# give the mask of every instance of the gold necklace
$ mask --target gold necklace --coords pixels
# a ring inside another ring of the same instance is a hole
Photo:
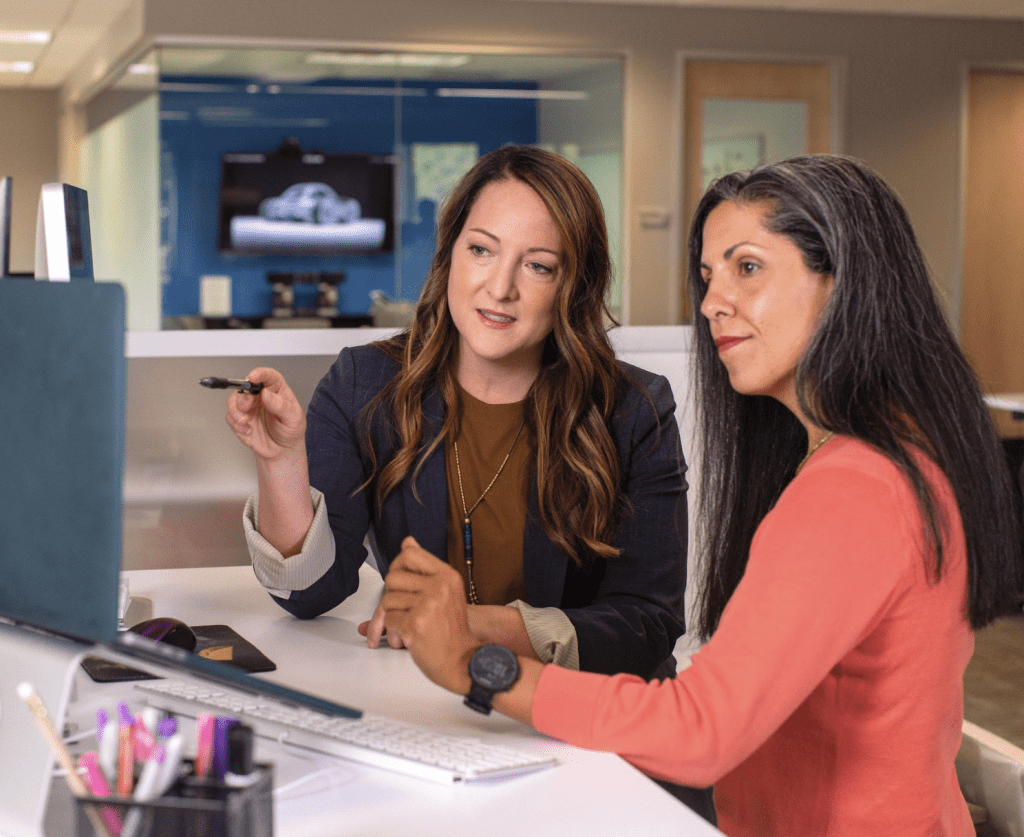
[[[799,464],[794,475],[799,474],[803,467],[816,451],[829,441],[835,436],[834,432],[830,431],[811,447],[808,452]]]
[[[480,603],[475,586],[473,574],[473,546],[470,516],[480,504],[502,472],[508,461],[524,426],[525,420],[520,426],[509,450],[494,476],[472,507],[467,509],[463,486],[457,442],[454,442],[454,449],[460,494],[464,515],[463,525],[464,557],[467,569],[470,604],[476,605]]]

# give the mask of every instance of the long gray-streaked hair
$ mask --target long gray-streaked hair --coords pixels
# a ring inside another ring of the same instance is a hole
[[[968,551],[968,617],[975,628],[1020,607],[1022,595],[1021,533],[1008,467],[973,372],[946,323],[907,214],[898,197],[877,174],[855,159],[831,155],[809,155],[723,177],[711,186],[697,207],[689,235],[689,284],[695,312],[708,289],[700,267],[704,225],[710,212],[724,200],[765,206],[767,228],[794,241],[810,270],[833,277],[833,287],[818,326],[797,369],[797,392],[803,412],[822,428],[863,440],[886,455],[906,476],[922,508],[934,576],[942,572],[946,522],[908,447],[915,445],[935,460],[951,484],[960,509]],[[698,628],[705,638],[714,632],[726,603],[743,575],[754,531],[791,480],[808,446],[805,430],[789,410],[770,397],[738,395],[731,387],[711,336],[708,321],[698,315],[694,331],[698,419],[703,446],[697,544],[705,569]]]

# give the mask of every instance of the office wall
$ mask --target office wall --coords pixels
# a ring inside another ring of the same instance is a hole
[[[680,54],[768,59],[837,58],[844,62],[841,109],[842,149],[873,164],[904,197],[954,322],[959,315],[961,218],[961,109],[963,69],[967,64],[996,64],[1024,60],[1022,22],[799,12],[721,10],[608,3],[542,3],[519,0],[451,0],[442,4],[408,0],[379,0],[371,4],[339,4],[333,0],[297,0],[287,4],[246,0],[136,0],[141,12],[130,17],[140,28],[134,33],[119,32],[119,43],[143,44],[164,37],[206,40],[436,46],[621,54],[627,55],[623,223],[625,230],[626,311],[630,324],[670,324],[678,309],[683,220],[680,216]],[[638,207],[665,207],[672,218],[666,228],[644,228],[638,216]],[[71,92],[88,86],[86,63]]]
[[[32,272],[34,268],[34,250],[36,218],[40,188],[44,183],[58,181],[58,136],[55,126],[59,120],[59,95],[57,90],[22,90],[0,89],[0,113],[4,114],[0,129],[0,176],[11,176],[13,180],[10,270],[14,272]]]

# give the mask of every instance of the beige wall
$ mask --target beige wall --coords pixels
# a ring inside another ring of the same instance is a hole
[[[1024,25],[1020,22],[861,15],[717,10],[607,3],[540,3],[518,0],[447,0],[443,3],[420,0],[378,0],[368,5],[331,0],[295,0],[289,3],[243,0],[138,0],[137,32],[119,25],[116,42],[141,45],[162,36],[326,43],[509,48],[527,50],[615,53],[626,55],[625,254],[629,323],[638,325],[671,323],[678,307],[681,219],[678,58],[681,53],[769,58],[834,58],[844,63],[841,149],[874,165],[904,197],[940,289],[947,299],[953,320],[958,322],[960,305],[961,191],[961,104],[964,67],[1024,60]],[[640,226],[636,209],[646,206],[667,207],[674,218],[667,229],[646,229]]]
[[[0,90],[0,112],[3,116],[0,126],[0,175],[13,177],[11,247],[10,268],[12,272],[32,272],[34,268],[34,250],[36,218],[40,188],[43,183],[58,181],[58,145],[59,99],[57,90],[6,90]]]

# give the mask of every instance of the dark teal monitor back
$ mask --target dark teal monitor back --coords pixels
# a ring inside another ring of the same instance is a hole
[[[117,635],[117,597],[121,561],[122,495],[125,425],[125,295],[120,284],[0,279],[0,606],[0,618],[68,636],[90,640],[113,640]]]

